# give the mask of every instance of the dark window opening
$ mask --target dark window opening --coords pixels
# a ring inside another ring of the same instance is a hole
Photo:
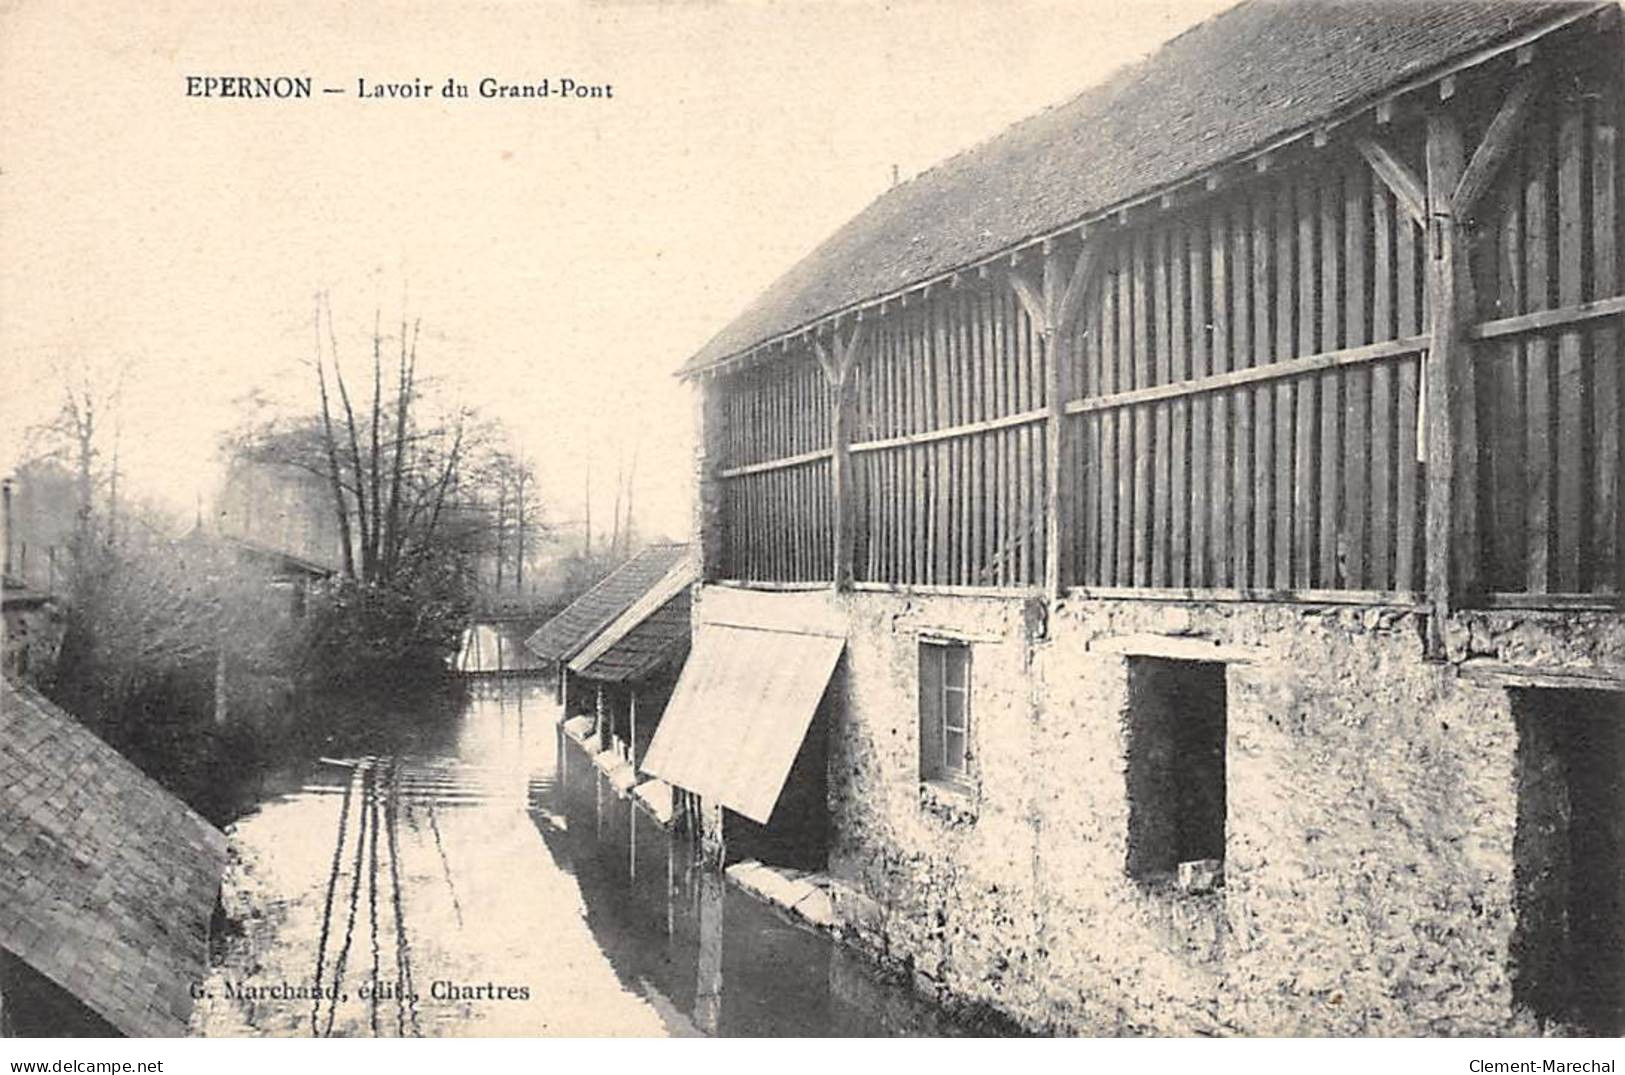
[[[1226,794],[1226,669],[1224,663],[1133,657],[1129,665],[1129,720],[1126,776],[1129,816],[1126,870],[1131,877],[1144,880],[1171,878],[1182,863],[1224,859]]]
[[[1517,817],[1514,841],[1516,925],[1512,945],[1514,1001],[1544,1021],[1572,1026],[1594,1035],[1615,1036],[1625,1033],[1625,693],[1580,690],[1522,689],[1511,691],[1517,730]]]
[[[965,643],[926,641],[919,648],[920,779],[964,783],[970,780],[973,755],[970,731],[970,647]]]

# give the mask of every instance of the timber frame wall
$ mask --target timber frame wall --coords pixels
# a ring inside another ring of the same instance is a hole
[[[707,376],[703,473],[713,508],[705,517],[706,578],[760,586],[818,586],[1093,596],[1370,602],[1431,607],[1435,646],[1442,617],[1459,606],[1617,607],[1620,590],[1621,234],[1621,33],[1618,14],[1604,9],[1540,40],[1508,48],[1174,191],[785,337]]]

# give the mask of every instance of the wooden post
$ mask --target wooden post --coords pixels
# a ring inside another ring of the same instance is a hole
[[[833,556],[832,585],[837,592],[847,592],[852,588],[855,541],[855,514],[852,496],[850,441],[855,406],[854,379],[851,372],[864,336],[865,324],[859,319],[845,339],[837,325],[829,344],[816,335],[813,341],[818,360],[833,395],[831,410],[831,487],[833,522]]]
[[[1427,117],[1426,159],[1429,257],[1427,281],[1431,312],[1431,344],[1426,359],[1426,587],[1431,610],[1427,641],[1432,656],[1444,654],[1443,628],[1461,586],[1476,574],[1477,549],[1474,516],[1476,481],[1476,437],[1468,437],[1474,404],[1469,344],[1464,331],[1477,311],[1467,259],[1469,247],[1463,224],[1456,214],[1453,195],[1464,166],[1462,136],[1454,118],[1437,110]],[[1457,565],[1457,579],[1452,579],[1452,561]]]
[[[1027,314],[1043,350],[1046,399],[1045,472],[1045,539],[1044,594],[1051,602],[1058,600],[1068,579],[1063,567],[1063,543],[1071,534],[1072,506],[1062,474],[1068,431],[1064,396],[1071,364],[1070,339],[1094,279],[1096,260],[1093,246],[1085,242],[1069,270],[1061,253],[1049,244],[1043,263],[1041,277],[1036,280],[1012,270],[1010,281]]]
[[[1468,161],[1458,121],[1440,105],[1427,116],[1425,187],[1395,153],[1367,138],[1358,147],[1401,207],[1414,215],[1418,198],[1424,199],[1428,252],[1427,280],[1432,338],[1424,366],[1423,426],[1427,492],[1425,589],[1431,610],[1427,639],[1429,656],[1444,656],[1444,627],[1451,610],[1474,600],[1482,587],[1478,527],[1478,442],[1475,375],[1468,332],[1478,317],[1477,298],[1470,266],[1467,221],[1512,150],[1531,103],[1541,87],[1540,72],[1527,69],[1513,85]]]

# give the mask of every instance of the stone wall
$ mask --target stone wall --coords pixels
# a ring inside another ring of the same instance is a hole
[[[831,874],[869,899],[851,901],[865,919],[851,924],[944,1001],[994,1006],[1035,1029],[1089,1033],[1390,1034],[1530,1033],[1538,1028],[1512,1002],[1518,732],[1506,689],[1459,675],[1457,663],[1476,654],[1618,676],[1625,672],[1625,628],[1616,615],[1541,620],[1526,614],[1479,614],[1451,624],[1452,662],[1424,662],[1422,619],[1413,610],[1265,604],[1071,600],[1052,610],[1023,599],[866,593],[765,593],[706,586],[696,604],[696,620],[829,631],[848,637],[843,673],[835,677],[830,744]],[[1223,888],[1207,893],[1128,875],[1130,668],[1137,655],[1224,662],[1226,669],[1226,832]],[[971,642],[973,787],[966,793],[918,781],[917,646],[922,635]]]

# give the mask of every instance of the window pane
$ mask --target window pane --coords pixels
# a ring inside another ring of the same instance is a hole
[[[962,732],[948,731],[945,736],[945,756],[944,765],[948,771],[962,774],[966,769],[965,752],[965,737]]]
[[[943,718],[943,647],[923,644],[919,646],[919,716],[920,774],[923,779],[939,775],[943,762],[942,722]]]
[[[966,696],[964,692],[959,690],[947,690],[945,694],[945,708],[944,717],[945,727],[950,730],[963,732],[967,729],[966,716]]]
[[[942,647],[945,658],[945,681],[948,686],[963,688],[968,687],[968,664],[969,646]]]

